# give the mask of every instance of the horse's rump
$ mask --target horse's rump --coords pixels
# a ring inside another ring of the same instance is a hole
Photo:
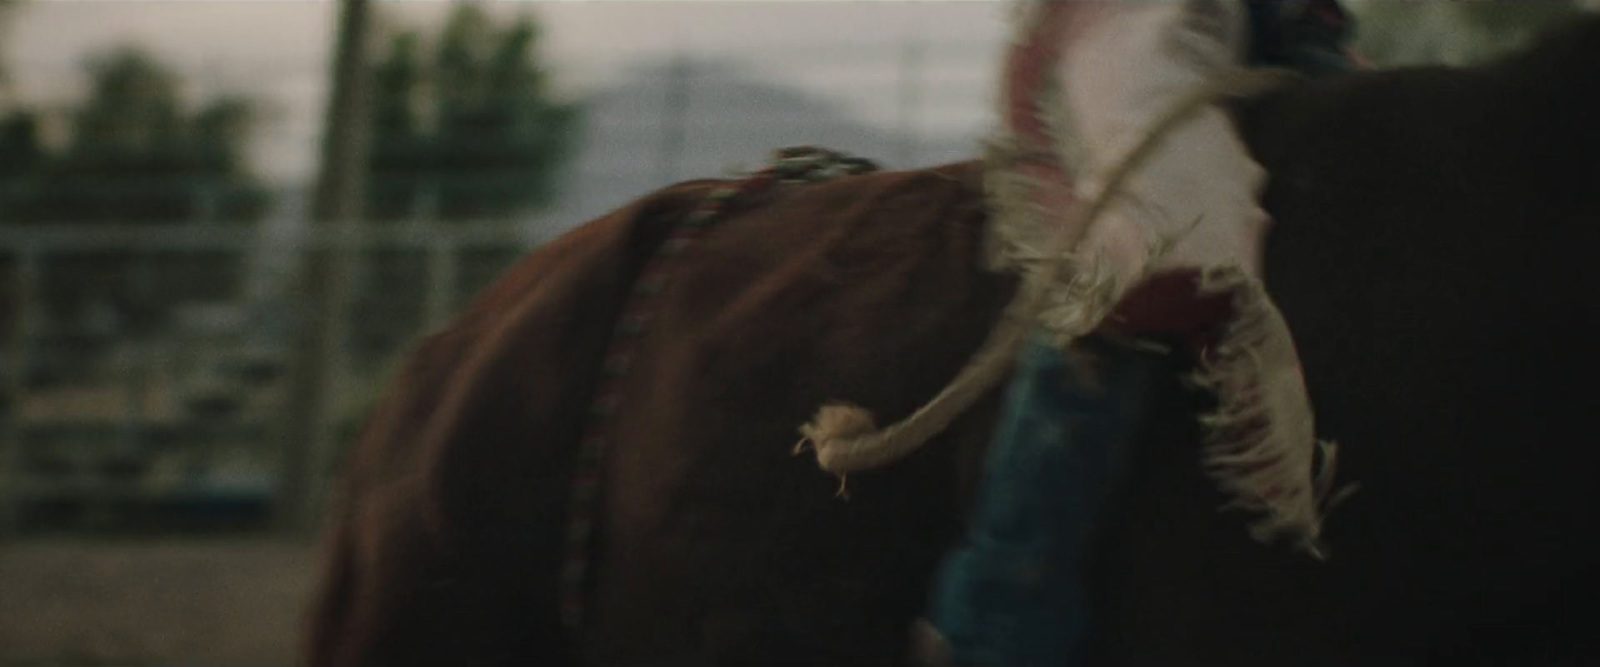
[[[783,655],[801,663],[899,660],[906,630],[940,550],[959,533],[960,505],[975,469],[953,459],[976,456],[985,426],[992,418],[992,403],[894,470],[860,475],[848,502],[836,497],[838,482],[792,451],[799,425],[825,400],[850,400],[888,419],[905,416],[951,378],[984,336],[1012,291],[1014,280],[979,268],[985,217],[976,163],[916,171],[869,174],[816,185],[787,185],[739,202],[708,236],[684,251],[630,347],[633,359],[612,416],[591,624],[600,662],[712,657],[764,661]],[[314,629],[313,653],[332,664],[340,654],[423,663],[452,633],[503,646],[531,626],[553,627],[572,461],[619,308],[645,258],[711,187],[691,184],[651,197],[532,254],[449,328],[423,342],[353,454],[334,537],[333,569]],[[374,654],[359,641],[366,635],[418,639]],[[426,604],[428,618],[450,619],[443,629],[399,613]],[[537,640],[548,648],[562,640],[544,633]],[[348,590],[364,579],[373,589]]]

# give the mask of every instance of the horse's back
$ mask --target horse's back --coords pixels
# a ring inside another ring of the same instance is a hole
[[[903,658],[906,634],[942,548],[958,535],[963,482],[956,457],[973,454],[973,419],[896,469],[851,477],[848,500],[837,497],[839,482],[818,470],[812,457],[793,455],[798,426],[822,403],[836,399],[866,406],[885,420],[910,413],[955,375],[1010,294],[1012,281],[979,268],[985,217],[975,164],[864,175],[821,184],[787,186],[733,205],[732,210],[674,264],[649,325],[630,351],[646,365],[633,367],[620,390],[622,405],[614,417],[604,549],[597,557],[590,644],[599,663],[653,661],[824,664],[893,663]]]
[[[837,497],[838,482],[792,452],[798,428],[822,402],[844,399],[894,420],[916,408],[957,372],[1010,296],[1014,280],[980,268],[986,216],[975,162],[937,168],[861,175],[821,184],[789,185],[739,198],[693,245],[673,246],[665,240],[712,191],[710,184],[674,187],[583,227],[526,258],[451,325],[421,344],[374,415],[347,467],[309,649],[312,664],[413,664],[499,653],[494,660],[565,661],[569,643],[557,620],[558,572],[572,551],[565,534],[579,442],[602,432],[609,443],[600,475],[604,492],[582,645],[603,663],[731,661],[878,664],[901,660],[906,633],[941,550],[956,537],[971,466],[957,459],[974,456],[993,402],[896,470],[858,475],[848,501]],[[608,355],[630,359],[622,376],[602,380]],[[599,399],[614,400],[600,424],[592,409]]]

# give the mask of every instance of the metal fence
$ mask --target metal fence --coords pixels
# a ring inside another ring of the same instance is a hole
[[[419,334],[440,325],[533,244],[522,229],[505,223],[370,226],[345,233],[323,232],[296,239],[268,240],[248,229],[186,225],[146,228],[62,226],[22,229],[0,227],[0,352],[0,530],[6,532],[259,526],[269,521],[285,474],[283,428],[295,415],[286,414],[293,341],[306,318],[292,278],[297,263],[314,250],[338,249],[352,275],[352,290],[337,329],[346,333],[333,370],[336,427],[351,435],[397,359]],[[249,279],[276,272],[278,289],[249,289]]]
[[[369,223],[354,232],[301,233],[309,214],[299,187],[276,193],[274,210],[258,224],[232,225],[212,210],[172,223],[97,227],[63,224],[0,227],[0,536],[25,532],[265,525],[286,497],[304,490],[295,443],[295,343],[313,318],[312,305],[297,289],[298,266],[317,250],[341,249],[351,280],[340,322],[325,323],[342,341],[327,377],[336,427],[347,443],[397,361],[419,334],[440,325],[519,256],[545,238],[674,180],[722,176],[731,165],[756,166],[774,148],[797,143],[822,144],[901,166],[970,157],[987,122],[998,43],[912,39],[686,55],[635,67],[562,65],[562,79],[578,82],[585,102],[584,136],[548,218],[524,221]],[[292,92],[325,76],[323,62],[242,62],[185,73],[204,87]],[[262,129],[262,165],[298,163],[314,151],[321,111],[306,94],[286,95],[284,116]],[[71,103],[45,103],[63,123]],[[277,182],[304,181],[304,170],[275,176]]]

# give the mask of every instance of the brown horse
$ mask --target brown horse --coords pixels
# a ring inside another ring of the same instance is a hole
[[[887,421],[905,416],[947,383],[983,339],[1014,288],[1013,278],[984,271],[980,258],[987,220],[977,163],[777,187],[743,198],[693,245],[678,249],[663,282],[636,283],[648,260],[719,183],[686,183],[650,195],[533,252],[445,330],[422,342],[352,453],[333,515],[326,572],[310,621],[305,658],[313,666],[428,664],[895,664],[905,661],[908,630],[924,604],[934,566],[963,533],[963,514],[999,404],[994,395],[922,450],[889,468],[851,476],[848,500],[810,458],[791,455],[798,428],[827,400],[855,402]],[[1478,70],[1412,69],[1306,83],[1239,110],[1249,144],[1274,175],[1265,201],[1278,220],[1270,238],[1266,280],[1298,337],[1321,432],[1343,442],[1342,476],[1365,487],[1328,521],[1329,563],[1254,543],[1199,470],[1195,415],[1205,402],[1177,380],[1191,360],[1172,356],[1173,375],[1116,499],[1094,575],[1100,663],[1130,665],[1578,664],[1597,644],[1585,617],[1600,587],[1592,569],[1599,449],[1592,444],[1598,278],[1593,269],[1600,223],[1600,21],[1588,21],[1523,55]],[[585,624],[571,632],[560,623],[558,600],[579,440],[600,419],[610,440]],[[631,365],[613,370],[603,360],[614,336],[630,336]],[[622,318],[623,302],[641,289],[652,295],[648,321]],[[616,404],[591,414],[603,369],[612,370]]]

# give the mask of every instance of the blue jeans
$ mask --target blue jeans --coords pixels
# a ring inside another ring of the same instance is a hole
[[[1036,338],[1026,349],[1012,382],[976,499],[974,521],[968,540],[946,560],[936,580],[927,619],[947,640],[957,665],[1069,665],[1080,650],[1091,621],[1086,588],[1086,556],[1120,457],[1128,449],[1151,378],[1160,366],[1157,356],[1104,344],[1093,345],[1094,371],[1086,374],[1061,351]]]

